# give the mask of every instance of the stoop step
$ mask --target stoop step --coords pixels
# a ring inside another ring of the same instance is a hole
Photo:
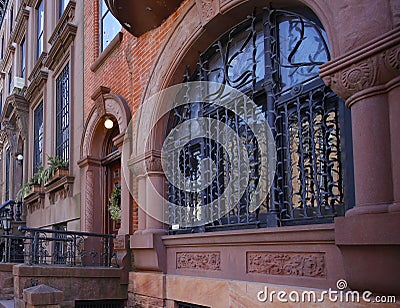
[[[11,300],[0,300],[0,308],[14,308],[14,301],[13,299]]]

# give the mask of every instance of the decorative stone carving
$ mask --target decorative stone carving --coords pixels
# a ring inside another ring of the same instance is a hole
[[[324,253],[291,253],[269,252],[249,252],[247,255],[247,272],[257,274],[293,276],[324,278],[326,277],[326,270],[325,257]]]
[[[12,153],[16,153],[17,151],[17,142],[18,138],[17,131],[14,125],[9,122],[7,119],[3,120],[3,124],[6,132],[8,141],[10,146],[10,152]]]
[[[48,199],[49,197],[50,204],[54,204],[57,200],[62,200],[68,197],[72,197],[73,193],[72,186],[73,188],[74,177],[67,176],[63,176],[57,179],[56,179],[49,183],[46,183],[44,189],[46,194],[48,194]]]
[[[99,86],[94,92],[91,97],[95,102],[95,108],[96,108],[99,115],[102,116],[105,114],[106,110],[105,111],[104,95],[110,93],[110,88],[102,86]]]
[[[129,123],[131,114],[128,106],[125,100],[119,95],[113,94],[109,94],[110,90],[109,88],[101,86],[93,93],[92,98],[95,102],[95,104],[90,112],[86,121],[81,143],[81,158],[91,156],[91,148],[96,126],[105,114],[109,114],[114,116],[118,124],[121,134],[124,134]]]
[[[196,2],[201,20],[202,24],[204,25],[213,18],[219,13],[219,0],[197,0]]]
[[[358,64],[344,71],[341,75],[341,85],[350,93],[357,92],[372,86],[375,77],[374,66],[370,61],[366,61]]]
[[[153,155],[149,157],[148,157],[145,162],[146,162],[146,169],[148,172],[161,171],[163,170],[162,167],[161,157]]]
[[[128,238],[126,235],[117,235],[113,242],[114,244],[114,249],[117,250],[122,250],[127,248],[128,246],[127,242]]]
[[[386,56],[387,58],[387,60],[386,60],[389,67],[395,70],[400,70],[400,47],[399,47],[388,51]]]
[[[176,255],[176,269],[189,269],[200,270],[217,271],[221,271],[221,258],[219,252],[177,252]]]
[[[330,86],[334,92],[343,98],[347,99],[360,92],[378,86],[383,85],[400,75],[400,29],[396,29],[364,45],[357,48],[352,52],[330,61],[320,66],[320,75],[323,79],[326,85]],[[353,102],[351,98],[347,103],[351,105]]]
[[[85,217],[85,227],[86,231],[90,232],[93,231],[93,214],[94,208],[93,210],[94,202],[94,183],[93,172],[92,170],[88,170],[86,174],[86,196]]]

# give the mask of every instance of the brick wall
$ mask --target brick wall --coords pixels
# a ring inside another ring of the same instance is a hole
[[[85,27],[84,36],[84,78],[85,82],[84,89],[84,107],[85,121],[94,103],[90,97],[99,86],[105,86],[111,89],[111,93],[121,94],[130,107],[132,113],[134,113],[137,107],[141,102],[145,88],[148,82],[149,72],[158,53],[167,35],[186,3],[186,2],[159,27],[137,38],[130,34],[126,30],[122,29],[123,37],[119,45],[111,52],[107,56],[104,62],[94,71],[91,70],[91,66],[99,56],[99,11],[97,0],[85,1],[84,15],[85,17],[84,23]],[[133,221],[135,230],[137,229],[138,219],[137,209],[135,207]]]

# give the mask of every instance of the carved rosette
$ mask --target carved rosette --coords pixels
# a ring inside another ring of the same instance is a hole
[[[176,255],[176,268],[179,269],[204,270],[207,271],[221,271],[221,258],[219,252],[177,252]]]
[[[396,71],[400,71],[400,47],[396,48],[394,48],[390,50],[387,51],[385,55],[386,62],[388,67]]]
[[[260,252],[249,252],[247,255],[247,273],[261,274],[274,275],[293,276],[322,278],[326,278],[326,272],[325,255],[322,253],[282,253]]]

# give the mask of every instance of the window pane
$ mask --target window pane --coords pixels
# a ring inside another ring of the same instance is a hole
[[[26,50],[26,45],[25,38],[24,38],[21,44],[21,77],[24,78],[25,76],[25,60],[26,54],[25,56]]]
[[[281,86],[282,90],[286,89],[311,78],[318,76],[318,66],[327,61],[329,57],[327,49],[325,45],[326,39],[325,32],[321,29],[317,29],[312,23],[297,17],[286,17],[281,19],[279,26],[279,39],[280,61]]]
[[[62,158],[66,161],[70,160],[69,159],[69,104],[70,106],[69,97],[69,64],[67,64],[58,77],[56,81],[56,133],[57,131],[56,140],[56,155]]]
[[[106,5],[104,0],[102,0],[101,3],[101,15],[103,18],[108,11],[108,7]]]
[[[38,9],[38,13],[37,36],[38,45],[37,46],[37,57],[38,59],[43,50],[43,39],[44,19],[44,4],[43,0],[42,0]]]
[[[69,0],[59,0],[59,15],[61,16],[64,11],[66,8],[69,2]]]
[[[241,89],[251,82],[252,82],[253,70],[256,78],[256,82],[262,80],[265,71],[263,33],[262,24],[260,21],[255,27],[255,33],[248,29],[241,30],[240,32],[230,35],[223,44],[215,46],[216,52],[210,59],[208,63],[209,69],[207,80],[222,83],[226,77],[226,81],[231,87],[236,87]]]
[[[115,18],[109,11],[104,18],[102,20],[102,50],[104,50],[108,45],[111,41],[121,29],[121,25],[119,23]]]
[[[34,154],[33,171],[35,174],[38,170],[38,166],[43,164],[43,158],[42,160],[43,154],[43,103],[42,101],[36,109],[35,108],[34,117]]]
[[[5,174],[5,199],[6,201],[10,199],[9,193],[10,187],[10,177],[9,179],[10,173],[10,150],[8,149],[7,148],[6,153]]]

